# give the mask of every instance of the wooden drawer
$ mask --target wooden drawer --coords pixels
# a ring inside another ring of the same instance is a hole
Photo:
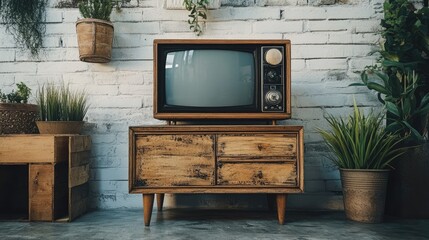
[[[215,164],[214,143],[214,137],[210,135],[197,135],[174,134],[170,135],[139,135],[136,140],[136,186],[158,187],[175,186],[209,186],[215,184],[214,171]]]
[[[298,179],[296,163],[292,162],[254,162],[234,162],[220,162],[218,166],[218,179],[217,185],[250,185],[255,186],[274,185],[278,185],[294,187],[297,186]]]
[[[240,135],[222,135],[218,136],[217,145],[217,151],[219,158],[227,157],[228,158],[247,158],[245,159],[254,158],[254,159],[263,158],[278,157],[292,159],[296,159],[297,153],[297,139],[296,135],[288,134],[244,134]]]

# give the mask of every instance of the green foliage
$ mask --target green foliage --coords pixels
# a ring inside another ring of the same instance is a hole
[[[78,7],[81,14],[84,18],[93,18],[108,21],[110,21],[110,16],[113,9],[113,4],[111,0],[82,0],[78,3]]]
[[[188,23],[190,26],[190,30],[192,30],[199,37],[202,33],[202,28],[200,24],[200,17],[206,20],[207,18],[207,12],[208,8],[209,0],[184,0],[183,4],[185,7],[189,12],[188,18]]]
[[[23,48],[28,49],[33,57],[37,57],[43,44],[43,35],[45,31],[45,24],[42,23],[44,19],[47,0],[0,0],[0,8],[2,21],[6,24],[6,28],[9,33],[12,34],[16,42]]]
[[[384,3],[384,19],[380,22],[383,29],[381,33],[384,39],[380,52],[382,58],[380,60],[380,67],[368,66],[361,75],[362,83],[353,85],[364,85],[378,93],[379,100],[384,104],[388,114],[387,125],[387,129],[392,132],[396,132],[403,136],[407,135],[410,136],[409,141],[416,142],[422,142],[427,134],[427,129],[426,127],[429,116],[428,102],[429,86],[429,11],[426,0],[424,3],[424,7],[418,10],[407,0],[386,0]]]
[[[22,82],[16,84],[17,88],[17,91],[12,90],[12,92],[8,94],[2,93],[0,89],[0,102],[17,103],[27,103],[28,101],[28,99],[31,93],[31,89],[28,87]]]
[[[63,85],[59,88],[51,84],[40,86],[37,95],[37,102],[40,108],[40,116],[42,120],[47,121],[82,121],[86,114],[88,109],[87,99],[85,91],[71,91],[68,86]]]
[[[328,147],[334,154],[332,157],[333,162],[340,168],[347,169],[383,169],[388,167],[390,162],[405,153],[406,148],[398,148],[404,139],[389,133],[382,127],[383,118],[381,113],[377,114],[372,112],[366,116],[359,110],[355,102],[354,109],[354,113],[348,117],[347,121],[340,118],[338,119],[331,115],[325,117],[331,128],[330,132],[319,128],[318,131],[324,139]]]
[[[361,74],[362,83],[351,85],[364,85],[378,93],[379,100],[383,103],[388,113],[387,131],[394,133],[398,133],[403,136],[409,136],[411,141],[420,142],[424,141],[423,133],[428,130],[425,129],[428,113],[429,115],[429,92],[422,98],[417,97],[417,90],[422,86],[421,79],[415,72],[409,73],[408,71],[406,75],[399,75],[394,78],[389,77],[387,74],[379,70],[375,67],[367,67],[365,71]]]
[[[417,11],[412,4],[407,0],[389,0],[384,2],[384,18],[380,24],[383,28],[382,33],[385,41],[380,52],[383,58],[382,63],[388,75],[394,78],[397,73],[404,74],[405,72],[414,71],[426,80],[429,76],[429,68],[427,68],[429,61],[428,57],[429,55],[429,10],[426,6]]]

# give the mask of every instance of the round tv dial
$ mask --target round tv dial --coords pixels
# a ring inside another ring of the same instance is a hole
[[[280,50],[279,50],[275,48],[270,48],[265,54],[265,60],[268,64],[273,65],[277,65],[281,63],[283,58],[283,55]]]
[[[282,99],[282,95],[281,95],[280,91],[275,90],[271,90],[266,93],[265,98],[266,102],[270,105],[275,105],[280,103]]]

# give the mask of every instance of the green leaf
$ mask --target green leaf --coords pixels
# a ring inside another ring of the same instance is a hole
[[[373,82],[368,82],[368,84],[367,85],[369,89],[374,90],[380,93],[385,94],[389,94],[389,93],[384,86],[381,85],[377,83]]]
[[[413,127],[407,122],[406,121],[402,121],[403,124],[409,129],[411,133],[417,140],[422,141],[424,140],[423,136]]]
[[[394,103],[390,102],[386,102],[385,105],[386,108],[388,112],[392,113],[393,114],[398,117],[400,117],[400,112],[398,108]]]

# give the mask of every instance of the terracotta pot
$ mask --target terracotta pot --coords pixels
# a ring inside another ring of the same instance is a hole
[[[429,181],[429,143],[426,143],[418,147],[407,150],[407,152],[392,163],[393,169],[390,175],[388,187],[388,193],[386,201],[386,214],[396,216],[408,218],[429,218],[429,192],[427,189],[427,185]]]
[[[387,185],[389,173],[390,170],[386,170],[358,169],[359,170],[351,169],[340,169],[341,178],[343,190],[343,198],[346,217],[351,220],[368,223],[377,223],[383,221]]]
[[[84,123],[84,121],[37,121],[36,123],[39,130],[40,134],[80,134],[82,130]]]
[[[80,60],[86,62],[105,63],[110,61],[111,57],[113,38],[114,28],[112,23],[107,21],[97,19],[87,18],[85,19],[81,19],[76,22],[76,29],[78,42],[79,52],[79,56]]]
[[[39,111],[38,106],[33,104],[11,103],[0,103],[0,134],[28,134],[37,133],[37,129],[35,121],[39,119]]]

